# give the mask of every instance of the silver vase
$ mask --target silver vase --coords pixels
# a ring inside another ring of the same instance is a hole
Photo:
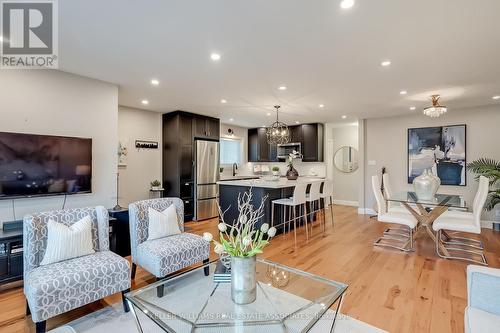
[[[254,302],[256,298],[256,256],[250,257],[231,257],[231,295],[233,302],[240,305]]]
[[[432,174],[429,170],[425,170],[422,174],[414,179],[413,184],[414,189],[418,199],[423,200],[430,200],[434,199],[436,193],[440,185],[440,179]]]

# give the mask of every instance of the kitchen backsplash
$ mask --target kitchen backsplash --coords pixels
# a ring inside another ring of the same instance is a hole
[[[287,163],[283,162],[248,162],[238,166],[237,175],[255,175],[260,173],[254,171],[254,166],[264,166],[264,168],[260,168],[266,170],[265,165],[269,168],[269,172],[263,172],[266,173],[271,173],[272,166],[278,166],[282,175],[285,175],[288,169]],[[294,168],[298,171],[300,176],[306,176],[310,175],[313,176],[326,177],[326,163],[322,162],[308,162],[294,161]],[[229,166],[223,166],[224,169],[222,174],[228,176],[232,175],[232,167],[228,165]]]

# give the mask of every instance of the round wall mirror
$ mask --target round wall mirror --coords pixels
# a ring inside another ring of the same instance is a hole
[[[334,155],[334,164],[337,169],[342,172],[347,173],[355,172],[358,168],[358,151],[354,147],[348,146],[343,146],[336,151]]]

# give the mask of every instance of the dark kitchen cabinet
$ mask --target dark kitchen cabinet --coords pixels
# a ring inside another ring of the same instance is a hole
[[[323,162],[323,148],[324,133],[323,124],[317,123],[312,124],[305,124],[289,127],[290,133],[290,143],[301,143],[301,152],[303,156],[302,162]],[[277,161],[277,145],[270,145],[267,143],[266,130],[265,128],[248,129],[248,158],[249,162],[272,162]]]
[[[276,145],[270,145],[267,141],[266,128],[257,128],[253,129],[248,129],[248,158],[249,162],[266,162],[277,161],[277,149]]]
[[[184,221],[191,221],[194,216],[194,143],[195,139],[213,140],[218,142],[219,138],[220,123],[219,119],[198,115],[182,111],[175,111],[163,115],[163,181],[164,193],[166,197],[180,197],[184,203]]]
[[[288,129],[290,129],[290,142],[295,143],[302,142],[302,126],[300,125],[296,126],[292,126]]]
[[[323,141],[324,137],[323,130],[323,124],[305,124],[301,125],[302,131],[302,148],[303,162],[323,162]]]
[[[211,118],[207,118],[206,121],[206,125],[208,133],[208,138],[216,140],[219,140],[220,134],[220,121],[219,119]]]
[[[220,123],[218,119],[200,116],[196,116],[193,121],[194,125],[193,124],[195,135],[195,137],[200,138],[208,139],[219,140],[220,130]]]

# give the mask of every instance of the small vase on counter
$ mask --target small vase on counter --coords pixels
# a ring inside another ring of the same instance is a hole
[[[439,178],[426,169],[420,176],[414,178],[413,182],[413,186],[418,199],[423,200],[430,200],[434,199],[436,193],[439,187],[441,182]]]
[[[286,176],[288,180],[295,180],[297,179],[299,175],[297,170],[290,164],[289,167],[288,172],[287,170]]]

